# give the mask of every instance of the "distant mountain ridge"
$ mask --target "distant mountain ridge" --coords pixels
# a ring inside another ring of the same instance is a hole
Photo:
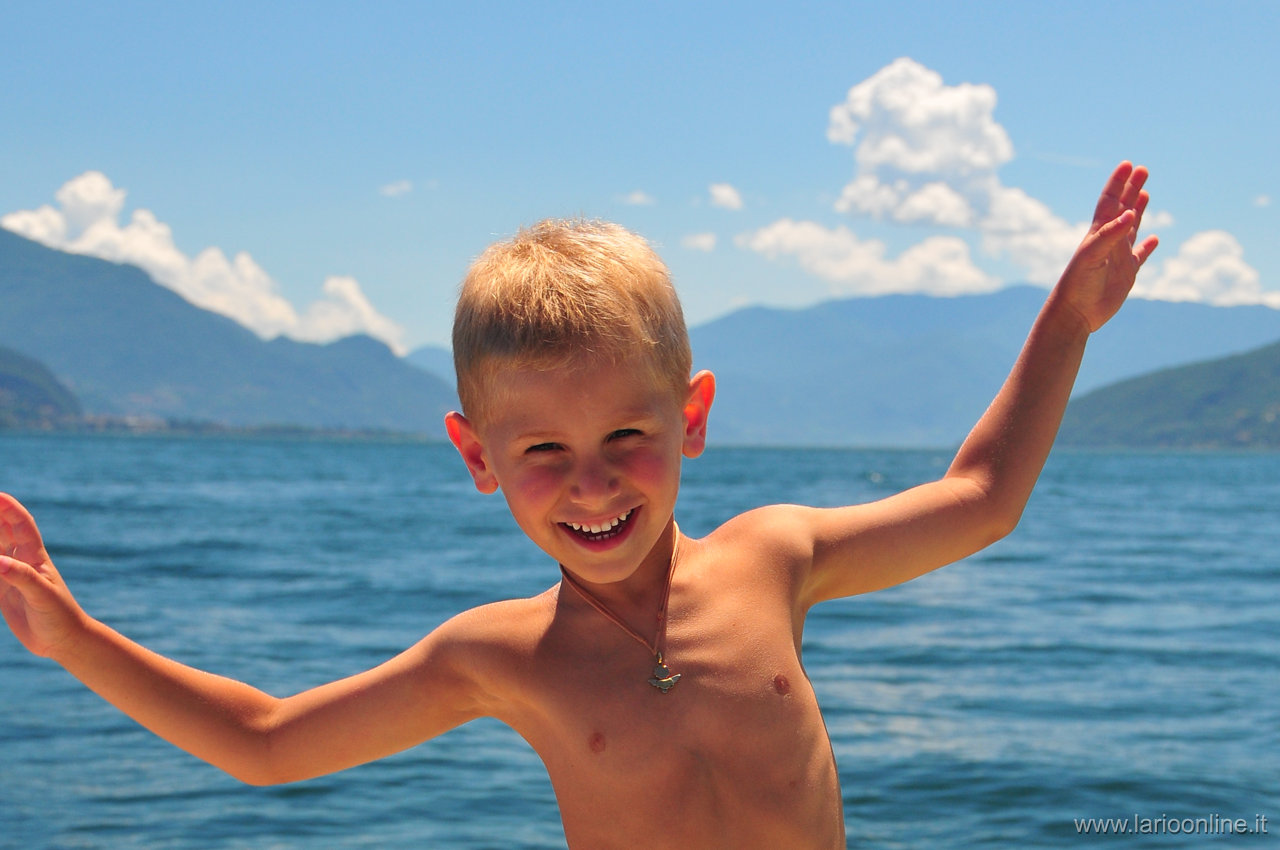
[[[86,413],[204,420],[247,426],[284,424],[332,428],[383,429],[443,434],[439,419],[451,404],[452,390],[443,381],[397,358],[385,345],[367,337],[353,337],[322,346],[280,338],[266,342],[228,318],[195,307],[136,268],[52,250],[0,228],[0,342],[45,364],[79,399]]]
[[[238,426],[291,426],[408,431],[442,437],[441,415],[456,404],[449,351],[429,346],[401,359],[376,340],[356,336],[322,346],[278,338],[267,343],[231,320],[195,307],[134,268],[52,250],[0,229],[0,343],[42,363],[78,398],[86,414],[204,420]],[[1047,292],[1026,285],[988,294],[947,298],[901,295],[831,301],[801,310],[750,307],[690,329],[696,366],[714,369],[720,381],[710,430],[715,444],[870,446],[943,446],[956,444],[980,416],[1011,367]],[[1280,312],[1263,306],[1224,307],[1131,299],[1112,322],[1090,341],[1076,394],[1146,373],[1235,354],[1280,340]]]
[[[1064,445],[1092,447],[1189,448],[1231,448],[1280,449],[1280,342],[1242,354],[1161,371],[1116,383],[1075,399],[1068,408],[1058,442]]]
[[[1007,375],[1048,292],[1023,285],[988,294],[946,298],[900,295],[832,301],[799,311],[751,307],[690,330],[696,365],[714,370],[719,380],[711,427],[715,440],[731,443],[805,445],[947,446],[957,444],[981,415]],[[1117,316],[1090,340],[1077,385],[1078,393],[1150,371],[1242,351],[1280,339],[1280,312],[1264,306],[1223,307],[1130,299]]]
[[[1019,285],[993,293],[945,298],[920,295],[898,295],[830,301],[798,310],[753,306],[690,329],[696,368],[711,368],[718,377],[718,390],[711,421],[712,440],[720,444],[863,446],[944,446],[958,443],[982,414],[1010,370],[1048,291]],[[1076,386],[1077,395],[1138,375],[1235,353],[1280,340],[1280,312],[1265,306],[1216,307],[1202,304],[1133,299],[1090,341]],[[427,345],[406,358],[449,381],[453,376],[448,350]]]

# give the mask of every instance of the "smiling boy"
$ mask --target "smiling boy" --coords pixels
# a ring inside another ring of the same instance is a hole
[[[395,658],[372,670],[283,699],[153,654],[82,612],[54,568],[31,516],[11,496],[0,497],[0,610],[28,650],[55,659],[94,690],[157,734],[249,783],[293,782],[390,755],[479,716],[497,717],[518,731],[540,755],[550,775],[571,848],[843,848],[845,844],[841,794],[831,746],[799,651],[806,614],[818,602],[895,585],[975,552],[1014,528],[1050,449],[1088,337],[1119,309],[1156,240],[1134,242],[1146,201],[1144,170],[1123,162],[1107,181],[1090,229],[1043,308],[1012,373],[942,478],[875,503],[828,509],[773,505],[735,517],[702,540],[682,536],[673,518],[682,459],[702,453],[716,384],[708,371],[693,375],[680,307],[660,260],[640,239],[612,224],[546,222],[488,250],[472,267],[459,301],[454,340],[463,412],[447,416],[447,430],[481,493],[502,492],[519,527],[561,567],[561,581],[536,597],[492,603],[457,615]]]

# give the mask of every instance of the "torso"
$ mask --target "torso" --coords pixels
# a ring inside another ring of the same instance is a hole
[[[524,636],[503,675],[510,676],[498,714],[531,744],[545,763],[557,796],[570,848],[648,847],[653,848],[844,848],[841,791],[828,737],[811,685],[799,660],[799,617],[794,609],[793,570],[777,552],[761,552],[740,535],[721,531],[701,541],[685,541],[671,590],[665,651],[670,670],[683,676],[665,695],[648,684],[654,662],[650,652],[594,610],[565,598],[570,588],[554,588],[527,607]]]

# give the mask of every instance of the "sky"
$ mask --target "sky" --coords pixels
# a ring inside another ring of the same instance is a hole
[[[1082,234],[1102,183],[1116,162],[1128,158],[1152,170],[1146,229],[1162,237],[1135,290],[1144,297],[1280,306],[1279,145],[1280,13],[1272,2],[792,2],[504,3],[51,2],[0,5],[0,226],[58,248],[138,265],[198,305],[232,316],[261,335],[321,341],[367,332],[402,352],[424,345],[447,345],[457,283],[484,246],[542,218],[582,216],[614,220],[649,238],[669,265],[692,326],[747,305],[802,307],[833,298],[907,291],[947,295],[988,291],[1018,282],[1051,286]]]

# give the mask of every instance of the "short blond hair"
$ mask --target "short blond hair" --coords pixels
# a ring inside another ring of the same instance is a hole
[[[651,376],[679,393],[686,392],[693,359],[681,307],[666,266],[645,239],[611,222],[574,219],[542,221],[491,247],[475,260],[462,284],[453,326],[453,350],[459,398],[465,415],[473,419],[484,414],[484,379],[498,365],[551,369],[567,366],[585,356],[615,362],[640,354]]]

